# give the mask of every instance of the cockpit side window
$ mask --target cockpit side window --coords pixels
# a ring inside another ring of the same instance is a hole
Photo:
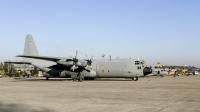
[[[137,69],[141,69],[141,66],[137,66]]]
[[[135,61],[135,65],[139,65],[141,63],[139,61]]]

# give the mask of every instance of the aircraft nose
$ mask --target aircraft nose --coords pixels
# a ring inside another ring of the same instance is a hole
[[[143,72],[144,76],[145,76],[152,73],[152,69],[148,67],[145,67],[143,70]]]

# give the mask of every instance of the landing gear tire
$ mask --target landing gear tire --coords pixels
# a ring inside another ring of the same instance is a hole
[[[94,80],[96,78],[91,78],[85,77],[82,79],[87,80]]]
[[[133,77],[132,80],[134,81],[138,81],[138,77]]]
[[[77,81],[79,80],[73,79],[72,78],[71,82]]]
[[[49,80],[49,77],[46,77],[46,80]]]

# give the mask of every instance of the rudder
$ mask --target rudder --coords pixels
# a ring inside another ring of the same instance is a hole
[[[24,54],[22,55],[33,56],[39,56],[39,53],[36,46],[31,34],[29,34],[26,36],[24,50]],[[37,60],[35,59],[25,58],[24,57],[22,61],[28,62],[32,62]]]
[[[31,34],[27,35],[26,37],[24,49],[24,55],[30,55],[39,56],[39,53],[36,46]]]

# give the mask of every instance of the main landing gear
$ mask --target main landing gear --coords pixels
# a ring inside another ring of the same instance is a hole
[[[84,77],[81,73],[77,78],[70,80],[73,82],[74,81],[78,82],[82,82],[84,79]]]
[[[132,80],[134,81],[138,81],[138,77],[133,77]]]

